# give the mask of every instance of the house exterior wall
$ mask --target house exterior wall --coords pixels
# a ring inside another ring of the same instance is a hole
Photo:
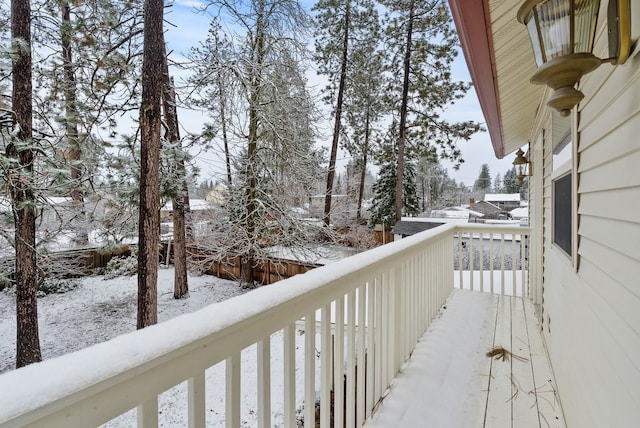
[[[532,262],[539,267],[532,272],[532,284],[543,278],[543,330],[546,343],[556,378],[568,427],[636,427],[640,418],[640,50],[640,2],[632,1],[632,38],[635,45],[630,57],[624,65],[613,66],[606,63],[580,81],[580,89],[586,94],[573,118],[573,154],[570,167],[573,179],[573,225],[571,254],[567,254],[553,243],[553,185],[558,173],[553,170],[552,151],[554,125],[549,112],[541,115],[531,151],[534,167],[534,178],[530,180],[531,220],[538,233],[532,237]],[[606,27],[601,20],[594,51],[600,58],[607,57]],[[607,2],[602,2],[600,16],[606,16]]]

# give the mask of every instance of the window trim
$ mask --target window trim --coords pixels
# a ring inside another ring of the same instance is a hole
[[[553,140],[553,131],[550,148],[552,157],[556,148],[561,144],[567,144],[569,140],[571,143],[571,158],[560,165],[550,165],[549,182],[551,189],[552,196],[551,201],[551,248],[558,250],[558,253],[562,254],[571,265],[574,271],[577,272],[579,266],[578,259],[578,248],[579,244],[578,225],[579,220],[578,211],[579,200],[578,187],[579,174],[577,174],[578,166],[578,147],[579,143],[578,122],[578,112],[576,107],[571,112],[570,129],[569,134],[565,133],[557,142]],[[567,253],[562,247],[555,243],[555,189],[554,184],[556,180],[567,175],[571,173],[571,253]],[[552,131],[554,124],[554,113],[552,113],[551,122]],[[556,127],[559,122],[555,122]],[[568,140],[569,135],[572,139]]]

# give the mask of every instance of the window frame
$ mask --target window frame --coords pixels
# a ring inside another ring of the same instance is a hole
[[[578,206],[579,200],[578,191],[578,176],[577,172],[578,162],[578,134],[577,130],[578,118],[578,114],[575,108],[572,111],[570,121],[570,129],[560,135],[557,131],[565,119],[557,120],[556,116],[557,112],[552,112],[551,124],[552,128],[551,155],[551,170],[549,175],[551,191],[551,235],[550,239],[552,248],[556,249],[558,253],[563,255],[565,259],[573,268],[576,272],[578,268]],[[556,204],[555,185],[556,181],[567,176],[569,173],[571,176],[571,208],[570,212],[571,228],[571,250],[569,253],[563,248],[555,242],[556,232],[555,216]],[[556,148],[571,144],[571,158],[558,165],[553,164],[553,153]]]

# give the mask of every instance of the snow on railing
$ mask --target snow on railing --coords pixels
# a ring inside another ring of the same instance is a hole
[[[483,225],[465,226],[459,227],[454,237],[455,260],[454,267],[456,271],[454,288],[474,290],[512,296],[530,297],[531,293],[528,280],[529,228],[513,226]]]
[[[506,293],[504,277],[524,270],[525,252],[508,269],[506,248],[526,248],[527,229],[445,225],[351,257],[145,329],[126,334],[105,343],[0,375],[0,427],[36,426],[49,427],[96,426],[106,423],[113,427],[134,425],[137,418],[138,427],[177,426],[202,427],[224,421],[227,428],[245,425],[294,427],[301,423],[313,427],[319,417],[320,426],[360,426],[372,412],[453,289],[455,272],[462,287],[476,289],[473,274],[468,287],[464,277],[471,266],[485,273],[485,241],[499,247],[501,291]],[[479,289],[497,291],[493,281],[485,282],[480,275]],[[489,249],[489,268],[496,268],[493,250]],[[224,408],[219,413],[211,407],[224,400]],[[255,404],[246,404],[253,390]],[[182,406],[176,402],[181,394],[186,397]]]

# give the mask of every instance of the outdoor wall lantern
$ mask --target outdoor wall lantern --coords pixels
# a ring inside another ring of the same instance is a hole
[[[560,112],[561,116],[568,116],[572,108],[583,99],[584,94],[574,87],[582,76],[594,70],[604,62],[610,62],[614,64],[623,64],[629,55],[630,45],[630,0],[609,0],[608,15],[609,59],[599,59],[592,53],[601,0],[526,0],[517,13],[518,21],[527,26],[536,62],[538,68],[529,81],[535,84],[546,84],[555,91],[546,104]]]
[[[515,161],[514,159],[513,164],[516,170],[516,177],[520,185],[522,185],[525,177],[531,176],[531,162],[524,157],[524,153],[521,148],[517,150]]]

